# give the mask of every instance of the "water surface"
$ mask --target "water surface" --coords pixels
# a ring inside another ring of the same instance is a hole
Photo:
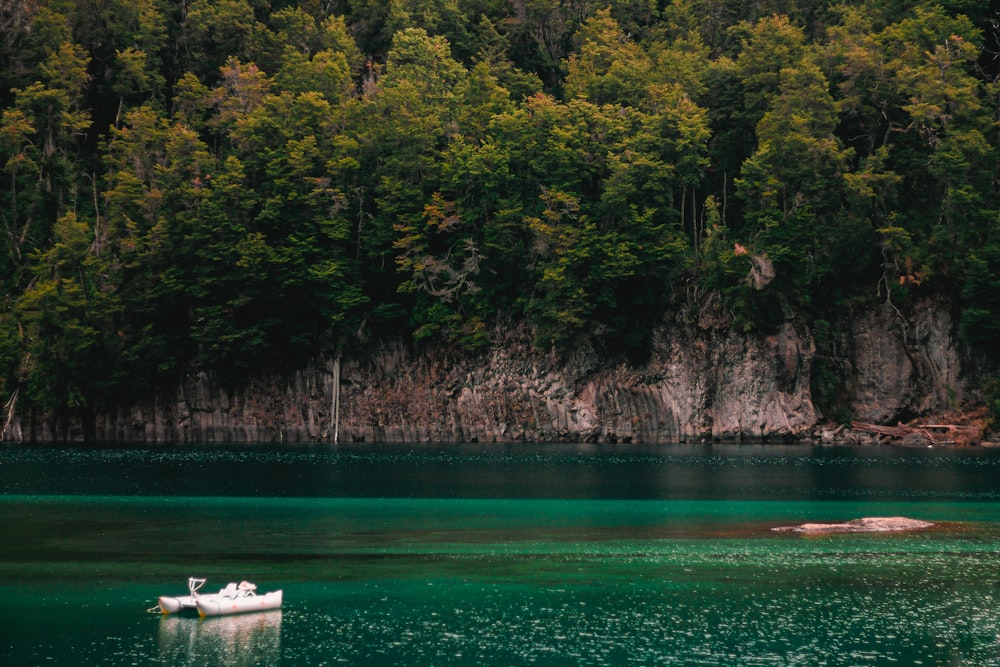
[[[793,446],[505,446],[405,447],[370,445],[341,447],[7,447],[0,450],[0,596],[0,653],[13,665],[205,665],[678,664],[701,665],[1000,665],[1000,570],[1000,453],[989,450],[840,449]],[[160,593],[180,593],[191,575],[208,577],[209,587],[244,578],[286,592],[282,612],[202,620],[146,613]],[[904,534],[806,536],[772,532],[774,526],[874,515],[904,515],[936,522],[932,530]]]

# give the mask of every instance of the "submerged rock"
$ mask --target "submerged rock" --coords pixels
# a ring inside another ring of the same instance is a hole
[[[934,525],[933,523],[904,517],[865,517],[841,523],[806,523],[798,526],[776,527],[771,530],[782,532],[815,533],[834,533],[883,532],[916,530],[928,528]]]

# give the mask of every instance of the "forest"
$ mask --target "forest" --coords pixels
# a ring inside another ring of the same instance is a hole
[[[5,0],[0,3],[0,398],[49,411],[105,408],[170,386],[194,367],[236,386],[263,368],[293,368],[319,353],[361,351],[390,336],[474,353],[486,347],[492,326],[525,325],[539,349],[567,355],[585,342],[609,357],[640,363],[658,324],[710,310],[722,327],[762,333],[787,320],[807,322],[821,347],[833,324],[864,304],[884,303],[902,313],[919,296],[938,295],[952,303],[962,343],[989,368],[1000,360],[1000,73],[997,3],[966,0]],[[837,395],[833,386],[816,388],[820,400]]]

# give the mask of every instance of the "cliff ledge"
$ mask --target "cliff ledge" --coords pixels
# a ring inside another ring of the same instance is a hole
[[[663,326],[655,335],[651,356],[641,367],[607,363],[587,348],[564,360],[534,351],[524,330],[494,331],[490,350],[474,356],[436,347],[417,354],[401,343],[387,344],[363,358],[319,359],[288,376],[262,375],[237,392],[227,392],[204,373],[191,374],[172,394],[88,417],[87,423],[12,413],[4,433],[5,439],[41,441],[204,442],[396,442],[543,442],[562,441],[660,443],[694,441],[829,440],[835,432],[814,404],[811,386],[817,348],[808,326],[789,323],[766,335],[737,333],[703,323]],[[896,420],[946,410],[970,397],[947,308],[928,302],[914,309],[915,317],[905,322],[889,307],[870,310],[841,327],[839,364],[846,371],[854,418],[864,422],[894,424]]]

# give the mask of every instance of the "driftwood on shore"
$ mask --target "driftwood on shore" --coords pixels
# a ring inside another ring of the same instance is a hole
[[[839,523],[807,523],[796,526],[778,527],[772,528],[773,531],[780,532],[811,533],[863,533],[905,531],[924,529],[933,526],[933,523],[904,517],[866,517]]]
[[[982,431],[981,427],[955,424],[897,424],[897,426],[888,426],[852,421],[850,430],[868,433],[900,444],[921,445],[946,445],[967,444],[972,440],[978,439]]]

